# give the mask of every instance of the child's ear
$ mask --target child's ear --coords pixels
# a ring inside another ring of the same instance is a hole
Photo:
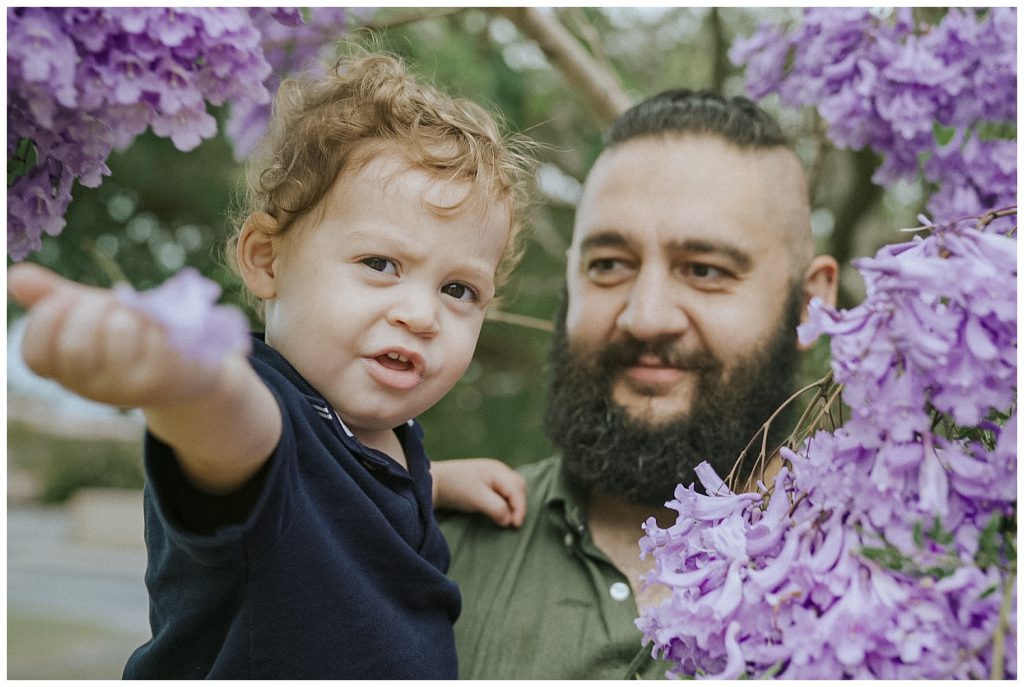
[[[275,278],[277,251],[279,243],[276,239],[277,221],[268,214],[263,212],[257,212],[250,215],[246,220],[238,238],[236,250],[237,263],[243,280],[249,290],[257,297],[263,300],[269,300],[276,296]]]
[[[811,300],[816,297],[821,299],[825,305],[835,308],[837,302],[838,292],[838,263],[832,256],[822,255],[814,258],[805,273],[803,283],[803,305],[801,313],[801,322],[806,322],[808,305]],[[810,346],[798,344],[799,350],[807,350]]]

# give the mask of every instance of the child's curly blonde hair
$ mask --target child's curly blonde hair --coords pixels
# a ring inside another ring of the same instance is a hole
[[[504,282],[520,258],[528,182],[534,163],[529,151],[532,145],[524,138],[505,132],[499,119],[468,100],[452,98],[431,87],[415,81],[400,58],[389,54],[360,52],[342,59],[320,80],[291,79],[283,82],[276,98],[270,130],[248,168],[246,192],[242,204],[234,214],[233,231],[224,251],[229,266],[237,274],[236,244],[247,216],[260,211],[274,217],[278,236],[287,233],[303,218],[322,209],[322,201],[341,174],[366,164],[379,149],[369,144],[380,144],[405,156],[410,166],[451,180],[470,182],[474,191],[449,211],[475,197],[508,206],[511,230],[496,276],[496,286]],[[262,317],[262,302],[246,291],[250,306]]]

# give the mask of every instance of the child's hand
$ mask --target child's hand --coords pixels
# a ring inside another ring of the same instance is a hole
[[[501,527],[519,527],[523,521],[526,509],[526,480],[517,472],[498,460],[480,458],[438,461],[431,464],[434,489],[434,503],[436,508],[483,513]]]
[[[68,280],[40,266],[27,263],[10,267],[8,277],[8,292],[16,301],[29,308],[22,350],[26,363],[36,373],[53,379],[79,395],[112,405],[126,407],[182,402],[204,393],[215,384],[217,375],[195,363],[184,359],[170,344],[163,328],[118,301],[110,290],[85,286]]]

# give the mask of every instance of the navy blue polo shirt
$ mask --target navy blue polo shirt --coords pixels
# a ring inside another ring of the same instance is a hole
[[[409,471],[381,452],[365,447],[347,431],[336,412],[281,355],[257,337],[250,362],[277,398],[283,417],[283,433],[273,455],[251,484],[229,497],[212,497],[195,490],[182,475],[171,449],[150,434],[146,441],[146,534],[152,639],[134,652],[125,667],[124,678],[390,678],[457,678],[457,667],[452,626],[460,611],[459,589],[445,576],[450,554],[433,516],[428,460],[421,445],[422,430],[412,422],[395,430],[404,447]]]

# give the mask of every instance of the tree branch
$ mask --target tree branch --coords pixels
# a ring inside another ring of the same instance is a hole
[[[707,18],[712,45],[711,52],[711,65],[712,69],[711,80],[711,86],[714,91],[721,93],[728,73],[729,63],[727,54],[728,46],[724,33],[723,23],[717,7],[712,7]]]
[[[373,31],[391,28],[430,19],[452,16],[464,12],[467,8],[463,7],[449,8],[428,8],[398,8],[393,12],[388,12],[386,18],[378,19],[362,24],[359,28]]]
[[[528,7],[522,8],[507,7],[494,10],[512,21],[523,35],[536,43],[554,67],[561,71],[568,81],[578,88],[602,127],[606,126],[619,115],[632,105],[632,100],[622,88],[616,75],[603,68],[579,43],[557,18],[539,8]]]

